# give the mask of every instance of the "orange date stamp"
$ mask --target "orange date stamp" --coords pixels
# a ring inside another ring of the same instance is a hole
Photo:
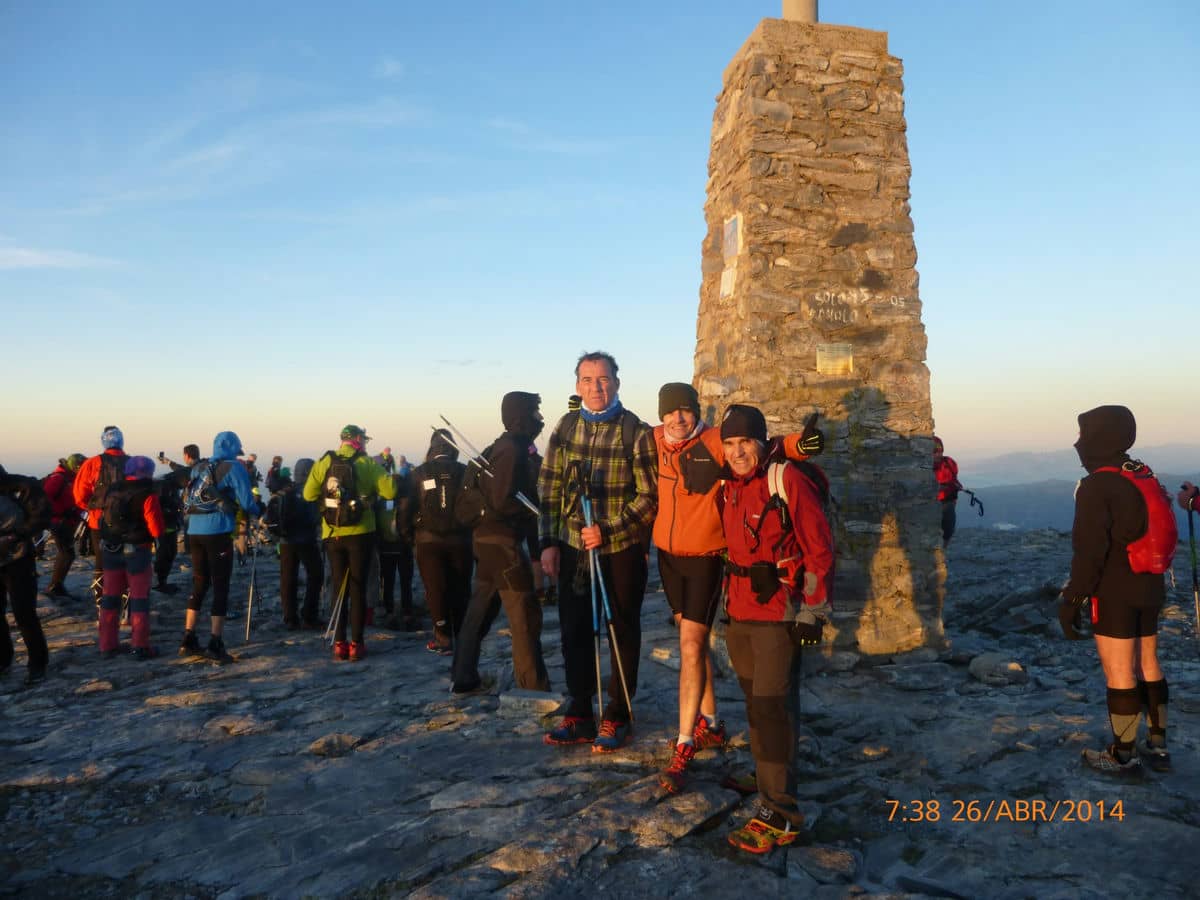
[[[1062,800],[1034,799],[955,799],[945,802],[936,799],[914,800],[886,800],[889,822],[918,823],[937,823],[941,822],[977,824],[1007,822],[1014,823],[1044,822],[1081,823],[1101,822],[1110,820],[1123,821],[1126,815],[1122,801]]]

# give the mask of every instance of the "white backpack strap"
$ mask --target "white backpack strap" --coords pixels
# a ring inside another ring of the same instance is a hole
[[[785,505],[789,502],[784,481],[784,472],[786,468],[786,463],[778,462],[773,462],[769,464],[767,473],[770,496],[777,496],[781,498]]]

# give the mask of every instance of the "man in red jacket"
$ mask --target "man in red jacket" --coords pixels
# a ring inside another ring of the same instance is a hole
[[[103,570],[103,590],[99,620],[99,646],[103,658],[115,657],[119,650],[119,621],[122,595],[128,588],[129,596],[132,653],[139,660],[151,659],[158,654],[149,641],[149,594],[152,571],[152,544],[164,531],[164,521],[158,496],[153,483],[154,462],[144,455],[126,458],[124,479],[107,490],[100,518],[101,551]]]
[[[660,785],[671,794],[684,788],[688,768],[697,751],[723,745],[726,739],[724,723],[718,719],[708,639],[719,601],[724,573],[723,553],[726,545],[717,500],[726,461],[720,434],[701,419],[698,393],[692,385],[685,383],[665,383],[659,390],[659,415],[663,424],[653,430],[658,456],[658,512],[652,529],[663,587],[679,633],[680,659],[678,734],[672,759],[660,775]],[[821,451],[824,438],[811,422],[804,432],[773,441],[766,455],[802,460]]]
[[[946,546],[952,537],[956,527],[956,506],[958,493],[964,488],[958,480],[958,465],[954,459],[944,455],[944,447],[941,439],[934,435],[933,468],[938,487],[937,498],[942,506],[942,524],[943,542]]]
[[[722,526],[728,549],[727,611],[731,619],[726,638],[729,655],[746,698],[752,752],[756,763],[760,808],[753,818],[729,835],[731,845],[757,854],[792,843],[804,821],[796,803],[794,766],[795,724],[789,702],[799,658],[798,644],[818,643],[829,609],[828,594],[834,566],[833,541],[820,489],[795,463],[770,463],[766,455],[767,433],[765,418],[757,408],[733,404],[726,412],[719,431],[730,476],[722,488]]]
[[[72,487],[75,504],[80,510],[86,510],[94,561],[93,581],[92,586],[95,599],[98,604],[102,595],[103,567],[99,531],[101,511],[105,495],[109,486],[121,483],[124,479],[125,454],[123,450],[123,435],[118,426],[105,426],[101,436],[103,452],[86,460],[80,467]]]
[[[72,600],[76,599],[66,589],[63,583],[76,556],[74,545],[74,535],[80,519],[74,500],[72,488],[76,473],[86,458],[79,452],[59,460],[59,466],[43,481],[43,487],[51,507],[51,517],[50,530],[54,537],[57,550],[50,582],[45,591],[48,596]]]

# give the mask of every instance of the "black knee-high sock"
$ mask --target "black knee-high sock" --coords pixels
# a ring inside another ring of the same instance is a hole
[[[1107,707],[1118,758],[1122,760],[1128,759],[1133,752],[1142,706],[1139,689],[1134,687],[1127,689],[1107,688]]]
[[[1141,703],[1147,714],[1148,733],[1150,745],[1165,745],[1167,722],[1167,712],[1169,695],[1167,682],[1165,678],[1152,682],[1139,681],[1138,685]]]

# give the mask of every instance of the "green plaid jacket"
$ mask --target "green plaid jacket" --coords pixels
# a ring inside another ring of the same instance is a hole
[[[603,542],[599,552],[609,555],[644,542],[652,526],[657,507],[657,456],[652,429],[626,409],[622,417],[631,417],[637,424],[633,432],[633,448],[624,448],[622,440],[622,418],[606,423],[591,423],[578,414],[573,430],[561,419],[550,436],[538,483],[538,493],[540,500],[539,539],[542,549],[564,543],[578,550],[583,550],[581,531],[585,524],[581,505],[574,501],[577,490],[565,478],[574,460],[590,461],[591,471],[590,485],[594,522],[600,525]]]

